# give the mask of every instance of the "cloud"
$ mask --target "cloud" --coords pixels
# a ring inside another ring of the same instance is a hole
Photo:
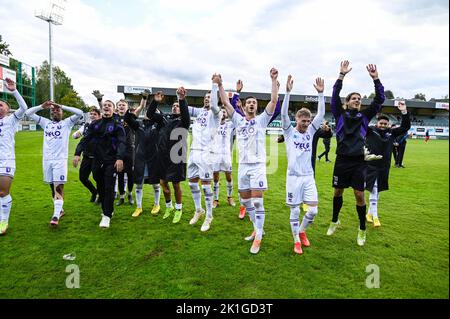
[[[98,1],[70,0],[66,8],[64,25],[54,27],[54,60],[72,79],[75,88],[87,103],[95,104],[95,98],[89,93],[98,88],[110,99],[118,99],[117,85],[135,85],[175,87],[181,85],[191,88],[209,88],[211,73],[220,72],[224,78],[226,87],[233,87],[236,80],[241,78],[247,91],[266,92],[270,90],[269,70],[273,65],[280,70],[280,81],[283,85],[288,72],[295,77],[294,93],[314,94],[313,81],[318,75],[326,79],[326,94],[330,95],[333,83],[339,73],[339,63],[343,58],[352,61],[353,70],[346,79],[343,93],[355,90],[367,95],[373,91],[373,85],[365,69],[365,64],[374,63],[378,65],[383,84],[397,95],[407,98],[421,91],[429,98],[448,94],[449,49],[448,4],[445,0],[434,2],[401,0],[397,2],[360,0],[328,1],[284,1],[262,0],[256,5],[251,1],[156,1],[142,0],[126,3]],[[0,14],[3,39],[9,43],[15,57],[29,64],[38,65],[48,57],[48,25],[34,17],[35,1],[4,0]]]

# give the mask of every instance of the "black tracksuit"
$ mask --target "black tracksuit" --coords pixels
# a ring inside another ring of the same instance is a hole
[[[368,165],[366,181],[366,190],[372,191],[375,181],[377,181],[378,192],[386,190],[389,188],[388,183],[391,161],[391,155],[394,143],[398,136],[402,136],[410,130],[411,123],[409,113],[402,115],[401,126],[393,129],[389,129],[381,130],[376,127],[369,127],[366,139],[366,143],[367,147],[372,154],[381,155],[384,157],[380,160],[371,161],[366,165]]]
[[[164,126],[164,120],[162,115],[156,112],[151,119],[146,119],[139,121],[135,115],[128,111],[124,116],[125,121],[135,134],[135,154],[133,176],[134,183],[137,184],[147,183],[152,184],[159,184],[160,181],[158,173],[157,157],[158,155],[158,146],[157,144],[161,128]],[[149,107],[156,110],[158,103],[152,100]],[[149,174],[145,177],[145,171]]]
[[[187,137],[190,124],[190,117],[188,107],[186,100],[179,100],[180,114],[177,115],[173,114],[165,116],[164,126],[160,129],[157,144],[158,150],[157,165],[160,179],[170,182],[180,182],[186,180],[187,156]],[[152,118],[155,113],[153,109],[149,108],[147,111],[147,117]]]
[[[328,154],[330,150],[330,140],[333,135],[331,128],[327,131],[326,131],[321,128],[317,130],[313,138],[313,142],[312,161],[312,166],[314,170],[315,168],[315,163],[317,147],[318,139],[321,138],[323,139],[323,143],[325,147],[325,150],[322,154],[318,155],[319,159],[325,155],[326,161],[330,160],[328,158]]]
[[[114,209],[114,191],[115,179],[117,175],[117,171],[114,167],[116,160],[124,160],[126,151],[126,135],[123,126],[113,117],[108,118],[103,118],[93,122],[89,126],[86,135],[82,141],[88,151],[92,153],[94,157],[93,174],[95,181],[96,179],[99,196],[102,200],[102,209],[104,215],[111,217]]]
[[[406,147],[408,134],[406,132],[404,135],[400,136],[397,137],[396,141],[398,144],[399,145],[394,148],[395,155],[394,156],[395,161],[395,165],[399,167],[403,166],[403,159]]]
[[[83,149],[84,143],[80,140],[76,148],[74,156],[79,156],[83,155],[83,157],[80,165],[79,174],[79,179],[86,188],[90,191],[92,196],[94,196],[97,194],[97,190],[89,179],[89,176],[93,170],[94,157],[87,149]],[[83,134],[82,132],[83,138],[86,135],[89,123],[85,123],[84,125]]]
[[[364,191],[364,183],[367,171],[367,166],[364,160],[364,145],[369,123],[376,114],[381,111],[385,99],[384,92],[384,88],[379,79],[374,80],[375,92],[375,96],[370,106],[364,109],[359,111],[355,109],[349,110],[344,109],[339,94],[342,88],[342,80],[338,79],[334,85],[331,103],[331,110],[336,120],[336,127],[335,131],[337,143],[336,153],[337,155],[333,175],[333,187],[341,189],[351,187],[359,191]]]
[[[120,195],[125,194],[125,185],[124,176],[126,172],[128,180],[127,185],[128,191],[131,195],[133,188],[133,171],[135,143],[134,139],[135,139],[133,130],[129,127],[125,121],[124,116],[115,115],[115,120],[119,122],[123,127],[125,131],[126,137],[126,151],[124,159],[123,157],[124,169],[118,173],[118,190]]]

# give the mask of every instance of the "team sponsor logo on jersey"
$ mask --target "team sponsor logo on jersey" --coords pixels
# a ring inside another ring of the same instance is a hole
[[[304,143],[294,142],[295,147],[296,149],[305,150],[309,150],[310,148],[310,143]]]
[[[306,138],[309,142],[310,138],[311,138],[309,134],[308,135],[307,133]]]
[[[61,136],[61,132],[57,130],[55,131],[45,131],[45,137],[50,137],[59,138]]]
[[[108,125],[107,128],[107,132],[111,133],[114,129],[114,125]]]

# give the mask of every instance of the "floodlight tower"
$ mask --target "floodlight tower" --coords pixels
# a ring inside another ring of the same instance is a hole
[[[66,0],[50,0],[48,3],[48,10],[43,9],[34,13],[36,17],[45,21],[48,22],[49,28],[49,61],[50,83],[50,100],[54,101],[54,83],[53,78],[52,55],[52,24],[57,25],[62,25],[63,20],[63,16],[66,4]]]

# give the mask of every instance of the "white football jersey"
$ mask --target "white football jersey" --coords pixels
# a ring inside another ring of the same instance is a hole
[[[265,148],[266,140],[266,129],[272,116],[268,114],[265,109],[265,111],[254,118],[250,120],[248,120],[237,112],[233,112],[232,121],[236,130],[237,147],[239,155],[239,164],[244,163],[250,164],[253,163],[266,163],[266,152]]]
[[[313,142],[314,135],[318,128],[317,128],[311,123],[305,133],[300,133],[297,129],[291,126],[287,129],[283,130],[283,134],[285,139],[286,150],[288,161],[288,175],[303,176],[314,174],[311,161]]]
[[[3,117],[0,121],[0,160],[15,160],[15,141],[14,137],[17,130],[20,119],[22,119],[27,107],[26,103],[20,95],[18,91],[14,91],[13,94],[18,102],[19,108],[12,114],[8,116]]]
[[[213,144],[216,133],[220,123],[220,112],[216,116],[211,109],[189,107],[189,112],[191,117],[196,117],[192,126],[192,139],[191,150],[210,151]]]
[[[216,154],[223,155],[231,158],[232,143],[233,135],[235,130],[234,125],[232,121],[225,121],[224,124],[220,124],[217,131],[213,145],[213,152]]]
[[[43,155],[43,161],[54,160],[67,160],[68,156],[68,150],[69,138],[72,128],[78,119],[74,120],[72,116],[63,120],[58,122],[54,122],[44,117],[38,116],[39,118],[36,122],[43,128],[44,132]]]

